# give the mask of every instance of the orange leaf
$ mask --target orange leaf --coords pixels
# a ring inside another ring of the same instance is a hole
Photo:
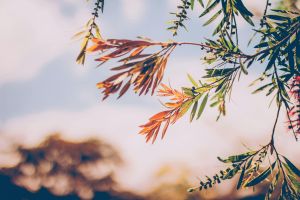
[[[165,103],[164,105],[167,107],[171,108],[175,108],[179,106],[180,105],[182,104],[177,102],[175,103]]]
[[[130,82],[129,80],[125,86],[124,86],[120,92],[118,99],[124,95],[126,93],[130,86]]]
[[[151,121],[160,120],[164,118],[165,116],[169,114],[169,111],[164,111],[160,112],[156,114],[149,119]]]
[[[162,136],[161,139],[163,139],[167,130],[168,127],[170,123],[171,118],[169,118],[166,123],[162,132]]]
[[[160,129],[160,125],[159,125],[154,133],[154,138],[153,136],[152,145],[154,143],[158,135]]]
[[[146,47],[147,46],[143,46],[141,47],[140,47],[134,50],[130,55],[130,57],[132,57],[140,54]]]

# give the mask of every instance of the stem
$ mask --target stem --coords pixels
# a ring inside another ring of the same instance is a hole
[[[289,113],[288,109],[286,109],[288,120],[292,130],[294,136],[296,141],[298,141],[298,138],[293,126],[292,125],[292,121],[289,115]]]
[[[189,42],[175,42],[173,43],[180,46],[182,45],[186,45],[201,46],[199,47],[210,49],[217,50],[217,48],[212,46],[201,43]],[[245,58],[247,59],[252,57],[253,56],[241,53],[236,53],[232,52],[231,51],[232,55],[236,55],[238,59],[239,58]]]
[[[287,115],[290,125],[292,125],[291,123],[291,119],[288,113],[289,111],[288,103],[285,100],[280,90],[279,93],[279,94],[281,98],[284,103],[286,109]],[[274,71],[276,79],[277,84],[278,86],[279,91],[280,89],[279,83],[280,84],[281,84],[277,70],[276,66],[274,64]],[[296,141],[298,141],[298,139],[293,127],[292,128],[293,134],[294,136]]]
[[[274,137],[277,124],[280,112],[281,106],[283,104],[280,103],[278,107],[276,117],[275,122],[273,126],[271,138],[270,144],[273,148],[276,152],[276,149],[274,147]]]
[[[89,33],[88,37],[90,37],[94,34],[92,32],[95,25],[95,21],[98,16],[98,12],[99,10],[98,8],[101,2],[102,4],[101,8],[103,13],[103,0],[97,0],[95,4],[94,12],[91,14],[93,15],[91,25],[90,25],[88,33]]]
[[[269,51],[270,51],[279,46],[292,36],[292,35],[296,33],[296,32],[300,26],[300,24],[296,24],[298,25],[295,25],[294,30],[275,45],[271,47],[260,51],[254,54],[250,55],[242,53],[233,53],[231,54],[237,55],[238,58],[245,58],[244,63],[252,59],[254,59],[258,56]],[[201,43],[189,42],[174,42],[174,44],[179,45],[188,45],[199,46],[203,48],[214,49],[212,50],[217,50],[217,48],[212,46]]]

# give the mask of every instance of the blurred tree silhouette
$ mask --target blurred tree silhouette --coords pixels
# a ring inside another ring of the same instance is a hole
[[[91,139],[84,141],[77,142],[63,140],[59,134],[53,134],[36,147],[25,147],[21,145],[15,146],[16,150],[20,156],[19,162],[15,165],[11,167],[0,167],[0,192],[5,195],[6,199],[13,200],[57,200],[61,199],[68,200],[80,199],[121,200],[180,200],[184,199],[189,200],[196,200],[209,199],[213,200],[226,199],[261,199],[259,194],[245,198],[238,198],[238,194],[236,190],[232,190],[229,195],[221,196],[218,191],[214,190],[209,191],[205,194],[199,193],[187,193],[186,188],[190,183],[187,177],[191,177],[190,170],[184,167],[176,167],[172,165],[163,165],[154,176],[155,182],[154,188],[142,195],[120,189],[114,178],[116,168],[123,163],[122,159],[117,151],[110,145],[98,139]],[[264,188],[258,187],[257,194],[264,190]]]
[[[18,145],[17,150],[21,157],[20,162],[15,166],[11,167],[1,168],[0,185],[0,192],[7,195],[7,199],[93,199],[138,199],[140,198],[128,192],[118,192],[116,182],[114,179],[114,171],[117,166],[122,164],[122,160],[118,152],[110,145],[96,139],[92,139],[81,142],[72,142],[63,140],[57,133],[49,137],[37,147],[32,148],[28,148]]]

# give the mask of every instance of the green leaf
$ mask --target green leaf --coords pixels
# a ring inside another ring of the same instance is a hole
[[[250,161],[249,159],[245,165],[247,170],[248,169],[252,166],[251,165],[253,160],[253,156],[251,159],[250,157]]]
[[[211,5],[207,7],[204,11],[199,17],[201,17],[205,15],[211,11],[211,10],[215,8],[220,1],[221,0],[215,0]]]
[[[201,104],[198,112],[196,120],[197,119],[199,119],[203,112],[208,100],[209,94],[207,93],[203,100]]]
[[[248,72],[246,68],[242,62],[240,62],[240,66],[242,71],[245,75],[248,75]]]
[[[251,151],[253,152],[247,152],[242,154],[231,156],[230,156],[226,159],[221,159],[219,156],[218,158],[221,162],[228,163],[232,163],[241,162],[243,160],[256,153],[256,151]]]
[[[250,25],[254,26],[254,24],[250,17],[242,13],[241,14],[242,16]]]
[[[254,94],[255,94],[262,91],[268,87],[269,87],[273,85],[273,83],[269,83],[269,84],[264,85],[260,87],[251,93]]]
[[[198,0],[199,4],[204,8],[203,0]]]
[[[237,190],[240,189],[241,185],[242,187],[243,178],[244,180],[245,168],[245,164],[242,169],[241,174],[239,178],[239,180],[237,186]]]
[[[263,61],[269,54],[269,52],[266,52],[262,54],[258,59],[258,61]]]
[[[235,68],[225,68],[221,69],[206,69],[207,73],[207,75],[202,78],[205,78],[215,77],[222,76],[226,76],[231,74],[237,69]]]
[[[300,170],[289,160],[285,157],[283,155],[284,160],[285,158],[286,163],[292,172],[299,177],[300,177]]]
[[[295,70],[294,54],[294,53],[291,49],[289,52],[288,50],[288,60],[290,69],[292,74],[294,74]]]
[[[296,63],[299,70],[300,67],[300,41],[299,43],[300,39],[300,35],[299,30],[296,37],[297,38],[296,41],[297,41],[296,50]]]
[[[288,176],[291,181],[293,185],[299,193],[300,191],[300,182],[294,177],[288,174]]]
[[[195,87],[199,87],[198,83],[194,80],[190,74],[187,74],[189,80]]]
[[[266,71],[268,71],[273,65],[273,63],[274,65],[277,58],[278,58],[279,52],[279,48],[276,48],[272,54],[270,56],[270,60],[265,70]]]
[[[195,116],[198,106],[198,101],[196,101],[193,106],[190,117],[190,122],[192,122]]]
[[[191,8],[193,11],[194,7],[195,0],[192,0],[190,1],[191,5]]]
[[[286,17],[278,15],[266,15],[266,17],[273,20],[282,21],[287,21],[291,19],[288,17]]]
[[[244,5],[241,0],[236,0],[235,3],[235,5],[239,12],[242,16],[250,25],[254,26],[254,24],[251,19],[251,18],[253,15]]]
[[[276,164],[276,162],[274,162],[271,166],[259,175],[253,179],[244,186],[249,187],[254,186],[256,185],[267,178],[270,175]]]
[[[86,50],[89,40],[89,38],[87,37],[85,37],[82,42],[81,45],[81,49],[79,54],[76,60],[77,63],[80,64],[84,65],[85,60]]]
[[[194,97],[194,95],[191,89],[192,88],[182,87],[182,89],[184,93],[185,94],[191,97]]]
[[[218,105],[220,102],[218,101],[213,102],[211,105],[210,103],[210,107],[214,107]]]
[[[270,46],[270,42],[263,42],[261,43],[257,44],[259,45],[254,46],[254,48],[259,48],[266,47]]]
[[[227,173],[222,179],[224,180],[233,178],[237,173],[239,170],[239,169],[240,168],[236,167],[234,168],[227,172]]]
[[[219,24],[215,29],[213,33],[213,35],[215,35],[221,31],[222,29],[222,28],[228,19],[228,17],[224,17]]]
[[[209,24],[215,20],[222,12],[222,10],[220,10],[214,14],[210,19],[203,24],[203,26],[205,26]]]
[[[188,100],[190,101],[187,101],[183,104],[181,108],[180,107],[179,117],[182,117],[188,110],[192,104],[193,102],[193,100]]]
[[[96,38],[103,39],[103,37],[101,35],[100,29],[98,25],[95,24],[94,27],[95,25]]]
[[[87,31],[86,30],[82,30],[84,31],[81,31],[72,36],[72,40],[80,39],[81,38],[85,36]]]

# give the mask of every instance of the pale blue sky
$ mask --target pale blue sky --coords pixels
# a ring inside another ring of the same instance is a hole
[[[66,40],[64,46],[65,50],[42,65],[38,74],[28,80],[22,81],[16,80],[12,82],[4,83],[0,85],[0,96],[2,97],[0,103],[0,108],[3,112],[0,113],[0,120],[3,122],[13,117],[50,109],[78,110],[86,108],[100,99],[97,90],[95,90],[95,84],[106,76],[108,67],[104,66],[100,69],[94,69],[95,63],[91,63],[85,67],[83,75],[76,75],[73,68],[83,68],[75,64],[74,59],[77,53],[76,48],[79,42]],[[200,11],[194,11],[191,16],[191,20],[186,23],[190,31],[180,30],[178,37],[173,38],[170,32],[165,29],[169,26],[165,23],[173,17],[168,13],[174,10],[173,6],[167,1],[157,1],[144,1],[143,13],[138,16],[136,20],[127,20],[122,9],[120,1],[111,1],[106,3],[105,14],[100,17],[99,23],[102,28],[104,37],[119,38],[130,38],[134,39],[137,36],[147,36],[156,40],[160,40],[164,41],[170,39],[182,41],[203,41],[204,37],[210,37],[212,30],[212,26],[206,27],[201,27],[202,20],[197,17]],[[79,12],[84,12],[87,17],[91,9],[86,5],[81,7],[76,3],[69,1],[56,1],[61,16],[75,24],[85,23],[85,18],[80,19],[81,23],[77,21],[73,22],[72,18]],[[201,58],[201,53],[198,47],[183,47],[177,49],[173,57],[189,59],[190,58]],[[124,97],[128,100],[118,102],[120,103],[143,102],[141,99]],[[42,29],[48,24],[43,24],[42,17],[38,23],[34,24],[34,29]],[[70,39],[73,33],[65,27],[56,26],[50,29],[61,29],[65,32],[70,33]],[[90,96],[90,99],[79,97],[80,92]],[[21,61],[22,65],[17,67],[30,68],[28,64]],[[17,27],[18,20],[12,18],[11,23],[15,23],[15,27]],[[51,32],[49,35],[45,35],[46,40],[51,40]],[[202,70],[200,61],[198,67],[200,73]],[[70,27],[75,32],[78,26]],[[106,29],[105,24],[109,24],[110,29]],[[32,60],[37,55],[31,54]],[[31,42],[33,46],[35,42],[34,38]],[[48,1],[44,0],[39,3],[41,4]],[[243,41],[245,35],[241,34]],[[125,3],[130,5],[130,0]],[[16,40],[16,43],[11,45],[19,45]],[[136,8],[133,4],[132,9]],[[17,70],[13,73],[19,73]],[[241,31],[245,32],[245,28]],[[47,49],[47,45],[43,48]]]

